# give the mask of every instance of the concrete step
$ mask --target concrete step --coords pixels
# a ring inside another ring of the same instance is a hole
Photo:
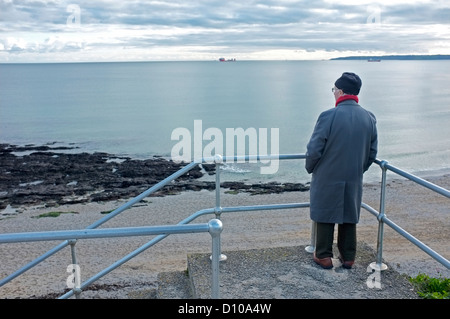
[[[305,246],[296,246],[221,252],[228,258],[220,263],[220,298],[227,299],[363,299],[367,298],[376,299],[417,299],[418,297],[407,277],[393,270],[389,265],[387,270],[381,272],[374,272],[368,266],[376,260],[376,254],[374,250],[364,243],[359,243],[356,262],[352,269],[343,269],[338,259],[333,259],[334,268],[326,270],[315,264],[310,253],[306,252]],[[155,298],[164,299],[211,299],[211,265],[210,254],[189,254],[187,258],[187,270],[183,272],[160,273],[159,278],[159,285]]]

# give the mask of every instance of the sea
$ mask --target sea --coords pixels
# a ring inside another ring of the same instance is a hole
[[[232,62],[206,61],[179,62],[48,63],[0,64],[0,143],[19,145],[48,145],[52,147],[69,146],[74,148],[69,152],[106,152],[117,156],[145,159],[157,156],[174,159],[175,154],[194,160],[196,156],[227,155],[303,154],[319,114],[335,105],[331,88],[343,72],[356,72],[363,82],[359,98],[362,106],[376,115],[379,138],[379,149],[377,158],[413,174],[424,176],[450,171],[450,60],[390,61],[371,62],[362,60],[286,61],[236,61]],[[309,182],[310,176],[305,172],[303,160],[286,160],[269,162],[261,163],[228,161],[222,167],[224,180],[294,182]],[[378,165],[373,165],[365,175],[365,181],[380,181],[381,171]],[[244,132],[244,142],[237,137],[233,133]],[[264,173],[262,167],[271,168]],[[229,143],[234,139],[234,149]]]

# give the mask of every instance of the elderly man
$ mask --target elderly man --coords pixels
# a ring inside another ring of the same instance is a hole
[[[360,106],[358,96],[362,83],[360,77],[354,73],[344,72],[340,78],[336,80],[335,85],[332,89],[336,101],[335,108],[324,111],[319,116],[307,147],[305,167],[308,173],[312,173],[310,188],[310,217],[317,224],[314,261],[323,268],[328,269],[333,267],[332,259],[333,255],[332,248],[335,224],[338,224],[338,231],[337,244],[339,252],[339,257],[343,267],[349,269],[354,263],[356,252],[356,225],[359,221],[362,196],[363,173],[367,170],[376,158],[377,150],[377,136],[376,119],[374,115]]]

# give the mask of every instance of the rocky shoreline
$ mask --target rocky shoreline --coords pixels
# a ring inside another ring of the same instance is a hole
[[[138,160],[127,157],[119,157],[112,154],[100,152],[91,153],[83,152],[73,152],[77,147],[56,146],[44,145],[39,146],[33,145],[20,146],[8,144],[0,144],[0,209],[4,209],[9,205],[13,207],[25,205],[45,205],[50,207],[66,204],[107,201],[136,196],[182,168],[187,163],[178,163],[159,157],[142,160]],[[150,196],[162,196],[176,194],[184,191],[215,190],[215,182],[200,180],[206,174],[215,175],[215,164],[203,164],[196,167],[173,182]],[[279,193],[289,191],[309,191],[309,185],[300,183],[279,183],[275,182],[265,183],[247,184],[243,182],[222,182],[221,186],[236,192],[242,191],[252,194],[260,194]],[[13,153],[24,153],[24,155],[18,155]]]
[[[84,154],[63,154],[67,152],[76,153],[75,149],[58,148],[51,144],[44,146],[28,146],[0,145],[0,203],[20,209],[0,211],[0,233],[83,229],[104,217],[104,213],[111,211],[127,202],[133,188],[138,193],[151,185],[153,176],[156,182],[182,166],[157,157],[147,160],[137,161],[104,153]],[[157,288],[161,283],[159,275],[171,272],[186,273],[186,255],[211,252],[210,238],[202,234],[184,234],[170,237],[122,265],[83,292],[83,299],[108,299],[127,298]],[[447,259],[450,254],[449,239],[448,199],[408,180],[389,178],[386,191],[386,215],[399,226]],[[291,247],[310,244],[311,224],[307,209],[288,209],[277,212],[266,211],[238,212],[223,217],[226,228],[222,235],[221,244],[224,252]],[[214,165],[203,167],[191,175],[184,176],[161,190],[151,198],[108,221],[107,228],[175,224],[201,209],[213,207],[215,200],[215,191],[181,191],[187,187],[192,190],[202,190],[208,185],[214,190],[213,182],[202,184],[204,180],[214,180]],[[67,275],[66,268],[71,259],[68,251],[61,255],[46,259],[45,266],[31,269],[0,288],[0,299],[59,297],[66,286]],[[383,246],[383,257],[393,270],[409,276],[415,276],[421,273],[434,277],[450,278],[448,269],[391,229],[385,226]],[[252,185],[237,183],[222,190],[221,203],[222,207],[309,202],[309,192],[290,191],[307,185],[264,184]],[[111,244],[108,238],[77,241],[77,252],[82,269],[82,280],[89,278],[149,240],[145,237],[124,237]],[[18,243],[2,246],[0,278],[5,278],[32,259],[54,247],[52,242],[39,241],[34,243]],[[371,213],[363,212],[358,228],[358,241],[376,249],[378,233],[377,220]],[[376,209],[380,203],[380,186],[376,184],[364,184],[363,202]],[[442,171],[426,179],[446,189],[450,187],[449,173]],[[57,212],[57,218],[40,218]],[[364,273],[368,264],[358,262]],[[319,291],[318,285],[311,285],[312,291]],[[334,272],[340,279],[345,273]],[[117,196],[121,199],[104,200]],[[335,289],[348,289],[346,285]],[[332,281],[337,284],[349,281]],[[192,185],[204,185],[197,189]],[[201,220],[207,221],[212,214]]]

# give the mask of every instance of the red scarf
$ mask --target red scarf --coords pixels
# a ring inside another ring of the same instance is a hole
[[[340,96],[336,101],[335,107],[336,106],[337,107],[339,103],[340,103],[347,100],[352,100],[356,101],[357,104],[359,101],[358,96],[354,95],[342,95],[344,96]]]

